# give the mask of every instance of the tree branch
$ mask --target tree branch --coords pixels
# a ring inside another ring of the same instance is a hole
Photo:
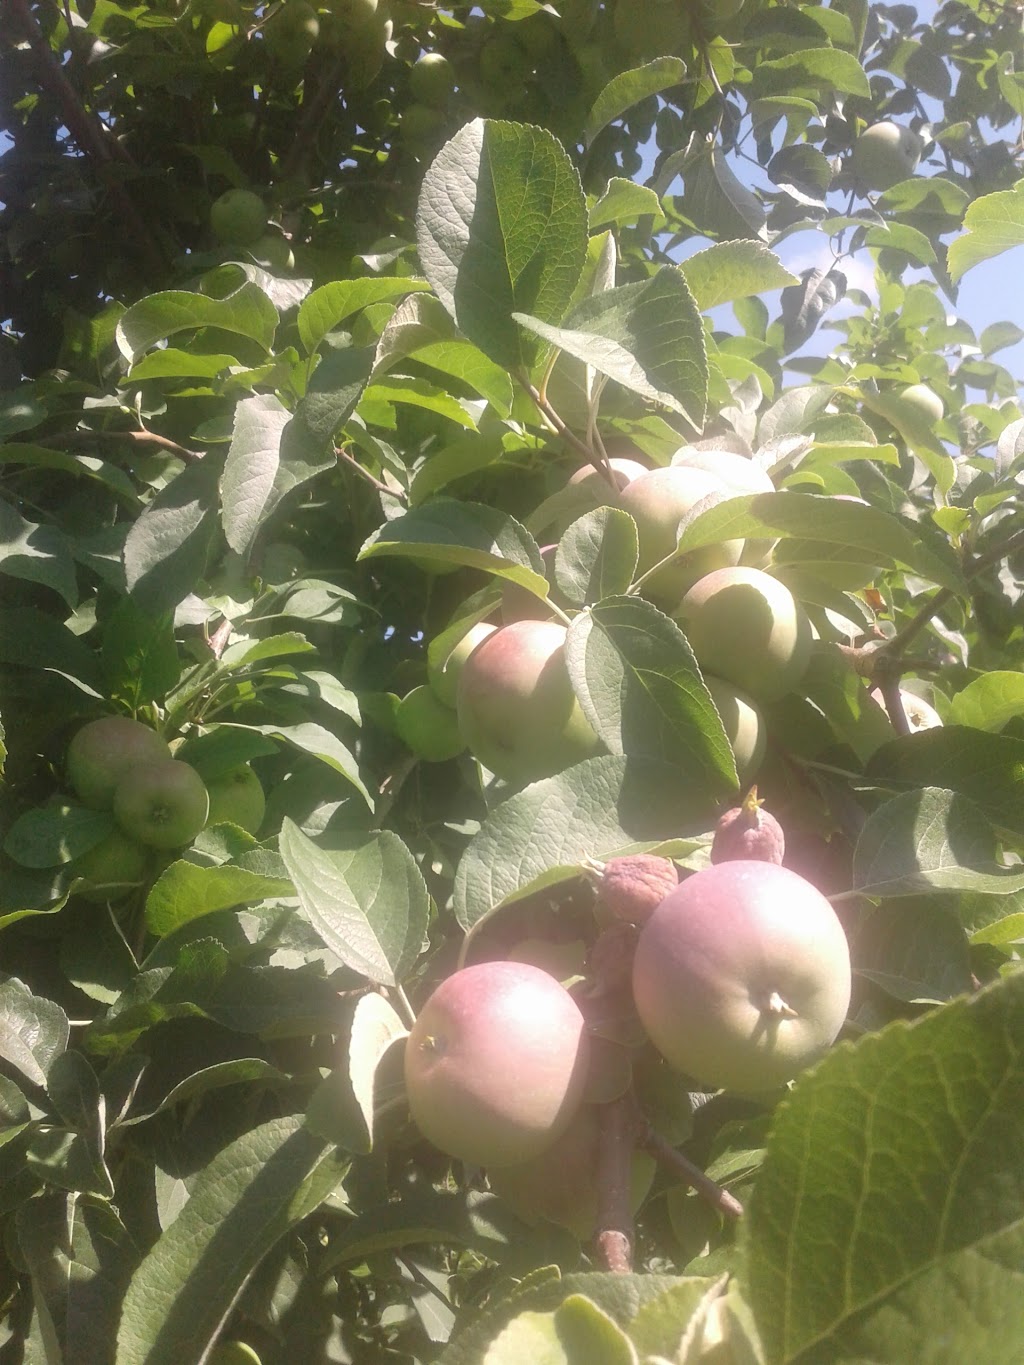
[[[569,429],[546,397],[533,385],[525,371],[517,372],[517,378],[539,411],[548,421],[560,437],[564,440],[614,488],[618,491],[611,468],[607,461],[607,457],[593,450]]]
[[[734,1219],[739,1218],[744,1212],[742,1204],[732,1195],[708,1176],[694,1163],[673,1147],[651,1127],[649,1123],[645,1123],[638,1144],[664,1166],[678,1176],[724,1216]]]
[[[625,1094],[610,1103],[597,1106],[599,1127],[598,1148],[598,1215],[595,1245],[598,1258],[605,1269],[615,1273],[628,1274],[633,1270],[634,1225],[631,1202],[632,1161],[638,1126],[638,1118],[635,1099],[630,1089]]]

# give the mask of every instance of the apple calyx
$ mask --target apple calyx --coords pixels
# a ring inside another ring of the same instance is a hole
[[[670,859],[648,854],[640,854],[611,858],[607,863],[587,857],[582,862],[585,871],[597,879],[599,897],[615,917],[631,924],[643,924],[665,896],[678,885],[678,873],[675,865]]]

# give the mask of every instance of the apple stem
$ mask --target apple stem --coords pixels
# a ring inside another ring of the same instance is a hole
[[[730,1193],[712,1179],[694,1163],[673,1147],[652,1128],[650,1124],[645,1122],[638,1145],[662,1165],[679,1177],[725,1217],[737,1219],[743,1215],[743,1205]]]
[[[774,1015],[787,1018],[794,1018],[798,1017],[798,1012],[788,1005],[779,994],[778,992],[773,991],[769,997],[767,1007],[767,1011]]]
[[[637,1116],[635,1100],[630,1090],[624,1095],[607,1104],[597,1106],[599,1119],[598,1197],[598,1217],[595,1244],[597,1256],[604,1268],[612,1273],[629,1274],[633,1268],[634,1224],[631,1207],[631,1168],[637,1130]]]

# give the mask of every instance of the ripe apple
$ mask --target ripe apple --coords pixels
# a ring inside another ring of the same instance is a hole
[[[266,231],[268,222],[267,210],[261,198],[251,191],[242,189],[230,189],[213,202],[210,212],[210,224],[213,234],[226,245],[247,246],[261,238]]]
[[[231,823],[254,835],[259,829],[264,817],[266,802],[262,786],[256,774],[249,765],[243,764],[206,784],[209,801],[207,826],[225,822]]]
[[[564,1133],[583,1099],[590,1049],[582,1014],[568,992],[549,974],[527,963],[497,962],[480,963],[458,971],[441,983],[424,1005],[408,1038],[405,1056],[405,1080],[411,1114],[421,1131],[440,1150],[468,1162],[488,1166],[510,1165],[532,1159]]]
[[[126,772],[139,763],[165,761],[170,758],[170,751],[165,741],[150,728],[129,718],[110,716],[87,723],[73,737],[67,750],[67,772],[71,787],[84,805],[96,810],[111,809],[117,784]]]
[[[440,669],[428,667],[428,682],[440,702],[452,709],[456,708],[458,680],[465,662],[480,643],[495,631],[496,627],[486,622],[481,621],[473,625],[454,648]]]
[[[901,402],[907,405],[927,421],[932,424],[942,421],[945,415],[945,409],[942,400],[925,384],[919,383],[906,387],[899,395]]]
[[[761,570],[743,567],[726,567],[706,575],[686,593],[677,614],[701,668],[745,691],[757,702],[775,700],[793,689],[801,680],[809,662],[813,634],[807,616],[785,586]]]
[[[734,755],[740,787],[746,787],[756,775],[765,754],[767,738],[763,716],[752,700],[742,692],[724,680],[708,675],[703,678],[717,709]]]
[[[113,806],[114,816],[124,832],[141,843],[161,849],[174,849],[189,843],[206,825],[209,808],[207,789],[195,769],[180,760],[166,759],[161,762],[142,763],[125,773],[116,787]]]
[[[452,758],[464,751],[466,744],[460,732],[455,711],[441,702],[429,685],[421,685],[411,690],[400,702],[395,717],[395,726],[398,736],[417,757],[426,761],[442,762]]]
[[[620,495],[619,506],[633,517],[637,525],[639,550],[638,573],[644,574],[672,553],[677,545],[679,522],[703,499],[714,494],[727,499],[731,491],[723,480],[705,470],[680,465],[650,470],[630,482]],[[738,563],[743,547],[743,540],[731,540],[696,550],[674,561],[645,582],[643,590],[645,596],[669,609],[674,608],[688,587],[711,570]]]
[[[74,861],[70,868],[74,875],[91,883],[87,888],[79,888],[76,894],[88,901],[99,903],[121,898],[134,886],[143,881],[147,871],[149,859],[148,851],[115,828],[98,844]]]
[[[663,900],[642,929],[634,961],[633,990],[638,1014],[653,1043],[671,1065],[702,1085],[754,1094],[779,1086],[824,1054],[840,1031],[849,1005],[851,986],[849,950],[843,929],[829,902],[815,887],[787,868],[763,861],[726,861],[694,874]]]
[[[299,66],[305,61],[319,37],[320,25],[316,9],[306,0],[286,0],[263,28],[263,35],[267,50],[271,57],[285,67]]]
[[[441,53],[423,52],[410,70],[410,89],[415,101],[423,104],[445,108],[454,88],[454,73],[448,60]]]
[[[591,1104],[583,1104],[576,1113],[566,1131],[539,1155],[526,1162],[494,1169],[489,1175],[491,1190],[508,1203],[518,1216],[531,1225],[546,1220],[569,1229],[581,1241],[587,1241],[595,1232],[599,1208],[599,1109]],[[633,1157],[631,1172],[631,1205],[634,1213],[640,1208],[653,1182],[655,1163],[645,1152],[636,1151]]]
[[[917,133],[891,121],[883,121],[868,128],[856,139],[851,158],[851,167],[854,177],[865,190],[885,191],[901,181],[913,176],[920,159],[924,144]]]
[[[555,622],[526,620],[501,627],[479,645],[462,667],[457,694],[458,723],[469,748],[482,764],[498,776],[521,785],[551,775],[596,753],[600,743],[587,721],[573,692],[564,657],[566,628]]]

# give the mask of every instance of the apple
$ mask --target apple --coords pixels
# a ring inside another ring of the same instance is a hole
[[[126,834],[144,844],[161,849],[173,849],[188,844],[206,825],[209,808],[207,789],[195,769],[180,760],[166,759],[161,762],[140,763],[124,774],[115,789],[113,808],[115,819]]]
[[[427,142],[437,137],[445,122],[445,116],[442,110],[434,106],[423,103],[414,103],[406,106],[400,114],[399,125],[404,137],[413,142]]]
[[[683,445],[673,456],[671,463],[704,470],[725,484],[731,496],[776,492],[774,485],[765,471],[750,458],[725,449],[707,449]],[[756,539],[745,542],[740,562],[762,568],[768,561],[777,541]]]
[[[553,613],[550,605],[525,588],[507,579],[502,585],[500,610],[503,624],[507,625],[517,621],[533,619],[540,620],[549,619]],[[554,566],[558,545],[544,545],[540,550],[545,576],[550,584],[548,602],[553,600],[560,606],[565,607],[565,600],[554,587],[555,571]]]
[[[589,463],[578,468],[569,478],[568,485],[592,489],[604,499],[612,497],[613,491],[606,477]],[[649,467],[630,457],[618,456],[610,456],[608,461],[616,486],[620,491],[635,479],[649,472]]]
[[[763,861],[782,865],[785,855],[785,837],[782,827],[773,815],[764,809],[754,786],[739,805],[724,812],[717,822],[710,852],[711,864],[734,860]]]
[[[295,265],[295,258],[290,244],[284,236],[272,233],[265,233],[247,249],[260,266],[272,272],[291,271]]]
[[[917,133],[891,121],[883,121],[868,128],[856,139],[851,156],[851,168],[855,179],[863,189],[871,191],[885,191],[901,181],[913,176],[923,151],[923,141]]]
[[[494,961],[463,968],[442,982],[423,1006],[406,1042],[405,1081],[411,1115],[425,1137],[446,1154],[485,1167],[510,1165],[530,1160],[552,1144],[568,1127],[583,1098],[590,1048],[582,1014],[568,992],[548,973],[530,964]]]
[[[306,0],[284,0],[283,4],[273,15],[262,31],[268,54],[283,66],[290,67],[301,65],[309,55],[319,36],[320,24],[316,9]]]
[[[512,37],[503,33],[498,33],[485,42],[479,53],[479,73],[484,86],[501,93],[520,90],[532,71],[530,59],[523,49]]]
[[[69,745],[66,759],[68,778],[72,789],[84,805],[96,810],[111,809],[115,790],[123,774],[139,763],[165,761],[171,757],[169,747],[155,731],[137,721],[125,717],[111,716],[89,722],[76,733]]]
[[[907,405],[928,422],[932,424],[942,421],[945,415],[945,409],[942,400],[926,384],[918,383],[903,389],[899,396],[901,402]]]
[[[514,783],[525,784],[554,774],[596,753],[600,743],[586,719],[573,692],[564,657],[566,628],[557,622],[525,620],[502,627],[480,643],[463,665],[458,685],[457,708],[460,729],[473,755],[493,773]]]
[[[754,702],[746,695],[722,679],[708,675],[703,678],[721,719],[733,753],[740,787],[746,787],[756,774],[764,758],[767,741],[764,719]]]
[[[676,0],[616,0],[613,18],[615,36],[630,58],[653,58],[677,53],[689,36],[687,8]]]
[[[704,498],[715,495],[721,498],[730,496],[728,485],[708,471],[680,465],[650,470],[630,482],[620,495],[618,505],[632,516],[637,525],[639,551],[638,574],[646,573],[676,549],[679,523]],[[646,581],[643,588],[644,595],[669,609],[676,607],[687,588],[713,569],[737,564],[743,549],[743,540],[732,540],[701,548],[675,560]]]
[[[566,1131],[539,1155],[525,1162],[493,1169],[488,1176],[492,1191],[505,1201],[521,1219],[532,1225],[546,1220],[568,1229],[581,1241],[587,1241],[595,1232],[599,1210],[600,1122],[598,1106],[584,1103],[576,1113]],[[654,1159],[638,1150],[633,1157],[631,1172],[631,1206],[634,1213],[640,1208],[652,1185],[655,1171]]]
[[[647,919],[663,898],[678,886],[678,868],[672,860],[653,854],[635,854],[612,858],[606,863],[592,861],[587,864],[588,870],[598,875],[598,893],[601,901],[615,918],[630,924],[641,924]]]
[[[211,826],[223,822],[231,823],[254,835],[259,829],[264,817],[266,802],[262,786],[256,774],[249,765],[243,764],[206,783],[209,805],[206,825]]]
[[[457,704],[457,690],[459,677],[466,661],[478,645],[497,629],[494,625],[481,621],[473,625],[449,654],[442,667],[438,668],[428,665],[428,682],[440,702],[453,710]]]
[[[236,1340],[228,1342],[218,1343],[214,1348],[209,1358],[209,1365],[261,1365],[261,1360],[258,1354],[246,1343]]]
[[[429,684],[413,688],[400,702],[395,715],[395,728],[399,737],[418,758],[433,762],[442,762],[452,758],[464,751],[466,744],[460,732],[456,712],[440,701]]]
[[[267,210],[261,198],[251,191],[242,189],[230,189],[213,202],[210,213],[210,225],[214,235],[221,241],[229,245],[246,246],[259,240],[266,232],[268,221]]]
[[[686,593],[676,615],[702,668],[742,690],[757,702],[775,700],[797,687],[808,665],[813,634],[807,616],[786,587],[761,570],[743,567],[725,567],[706,575]]]
[[[832,906],[816,888],[795,873],[771,862],[725,861],[692,875],[660,903],[641,931],[634,960],[633,991],[638,1014],[656,1048],[672,1066],[701,1085],[753,1094],[778,1087],[826,1053],[842,1027],[850,1001],[851,971],[847,940]]]
[[[149,861],[148,851],[115,828],[99,843],[75,860],[70,869],[74,875],[90,883],[88,887],[77,889],[76,894],[88,901],[99,903],[122,898],[132,887],[144,881]]]
[[[451,65],[441,53],[423,52],[410,70],[410,89],[415,101],[423,104],[445,108],[453,91],[455,82]]]
[[[376,20],[378,13],[378,0],[328,0],[331,10],[340,21],[353,28],[362,28],[368,26]]]

